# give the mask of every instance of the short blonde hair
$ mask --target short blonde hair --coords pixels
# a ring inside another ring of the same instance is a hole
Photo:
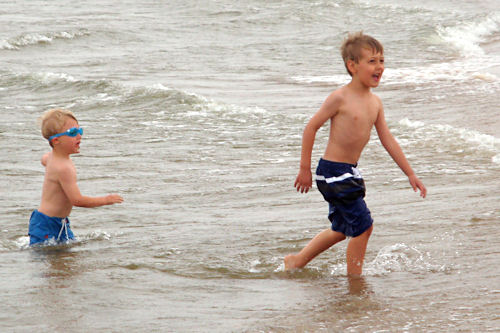
[[[341,54],[344,61],[344,64],[349,74],[352,75],[347,66],[348,60],[352,60],[356,63],[358,63],[361,57],[361,51],[363,48],[370,49],[375,52],[383,54],[384,50],[382,45],[379,41],[372,37],[365,34],[361,31],[348,35],[344,40],[341,47]]]
[[[71,111],[63,109],[52,109],[45,112],[39,119],[39,123],[43,137],[48,140],[52,136],[61,132],[64,125],[68,118],[71,118],[78,122],[75,116]],[[52,142],[48,143],[52,146]]]

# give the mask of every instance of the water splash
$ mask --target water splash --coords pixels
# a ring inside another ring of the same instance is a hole
[[[410,272],[414,273],[446,271],[446,265],[435,263],[429,252],[424,252],[412,246],[409,246],[403,243],[398,243],[396,244],[387,246],[381,249],[374,260],[366,265],[364,272],[368,275],[385,275],[394,272]]]

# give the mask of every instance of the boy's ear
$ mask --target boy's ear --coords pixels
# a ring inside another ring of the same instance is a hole
[[[347,62],[347,67],[352,74],[356,73],[355,72],[356,66],[356,62],[353,60],[349,59]]]

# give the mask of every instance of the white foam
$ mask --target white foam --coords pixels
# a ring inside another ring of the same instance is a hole
[[[72,76],[68,74],[64,73],[43,72],[42,72],[34,74],[35,78],[36,77],[43,83],[51,83],[59,81],[73,82],[77,82],[77,80]]]
[[[17,50],[22,47],[39,44],[48,43],[52,43],[56,39],[73,39],[82,36],[89,35],[88,31],[84,30],[80,30],[76,31],[66,31],[42,33],[29,33],[16,37],[1,41],[0,44],[0,49],[13,50]]]
[[[406,118],[399,120],[399,124],[403,125],[407,127],[414,128],[421,128],[425,126],[425,123],[421,121],[412,121],[407,118]]]
[[[14,242],[16,247],[20,249],[25,249],[29,248],[29,240],[30,242],[29,236],[24,236],[17,238]]]
[[[144,87],[134,87],[130,88],[129,94],[134,94],[138,91],[145,91],[152,94],[160,92],[162,93],[167,92],[178,93],[178,103],[191,105],[192,109],[182,115],[189,117],[200,118],[205,117],[214,113],[219,113],[231,115],[238,114],[268,114],[267,110],[258,106],[242,106],[219,101],[188,91],[175,89],[159,83],[158,83]],[[244,121],[244,119],[239,119],[239,121]],[[236,116],[234,119],[237,120]]]
[[[464,81],[473,78],[470,68],[464,64],[459,62],[453,63],[446,63],[432,64],[427,66],[400,68],[395,69],[391,68],[387,68],[384,72],[383,77],[384,82],[389,85],[394,84],[405,84],[409,83],[414,84],[422,84],[447,81],[446,82]]]
[[[17,46],[13,45],[7,40],[1,40],[0,43],[0,49],[7,50],[18,50],[19,48]]]
[[[274,270],[275,273],[281,272],[285,272],[285,266],[283,262],[281,262]]]
[[[385,275],[394,272],[412,272],[416,273],[427,272],[444,271],[447,265],[434,263],[430,253],[421,251],[415,247],[409,246],[403,243],[398,243],[396,244],[386,246],[379,251],[375,259],[365,265],[364,272],[367,275]]]
[[[497,157],[500,152],[500,138],[499,138],[473,130],[464,128],[457,128],[450,125],[436,124],[428,125],[420,121],[412,121],[407,118],[405,118],[399,121],[399,124],[416,130],[415,133],[421,137],[432,137],[433,140],[441,138],[446,141],[453,141],[461,144],[465,143],[465,146],[473,146],[480,150],[491,152],[497,154],[493,158],[495,163]]]
[[[82,240],[110,240],[111,238],[111,234],[105,231],[101,230],[95,230],[88,234],[82,235],[84,236],[78,237]]]
[[[424,85],[433,84],[431,85],[452,84],[459,82],[478,80],[488,83],[499,82],[499,78],[495,74],[483,72],[485,68],[484,62],[479,59],[472,59],[467,61],[459,60],[453,62],[432,64],[424,66],[420,66],[399,68],[386,68],[383,75],[381,84],[386,86],[411,84],[418,85]],[[317,76],[295,76],[291,78],[296,82],[302,84],[325,84],[337,86],[348,84],[351,77],[347,75]]]
[[[343,85],[349,83],[351,77],[347,74],[344,75],[319,76],[295,76],[291,77],[292,80],[298,83],[311,84],[328,84]]]
[[[440,38],[454,47],[463,55],[467,57],[480,56],[484,54],[484,52],[480,45],[481,43],[485,42],[486,38],[495,33],[500,31],[500,13],[496,12],[491,14],[482,21],[478,22],[463,23],[457,26],[448,27],[438,26],[436,30]]]
[[[70,246],[74,244],[78,242],[75,240],[68,240],[63,242],[59,242],[54,239],[55,238],[51,238],[41,243],[36,244],[37,247],[55,247],[53,246],[62,247]],[[13,241],[14,245],[17,249],[24,250],[29,249],[31,248],[30,244],[30,240],[29,236],[22,236],[17,238],[17,239]]]
[[[173,89],[169,87],[167,87],[160,83],[158,83],[151,86],[152,89],[155,89],[163,91],[172,91]]]
[[[264,114],[268,112],[265,109],[257,106],[246,107],[233,104],[229,104],[211,99],[197,94],[191,93],[187,93],[190,95],[195,97],[201,101],[197,106],[202,109],[211,112],[219,112],[233,114]]]
[[[262,271],[256,267],[261,264],[260,260],[256,259],[251,262],[250,263],[250,268],[247,270],[251,273],[259,273]]]

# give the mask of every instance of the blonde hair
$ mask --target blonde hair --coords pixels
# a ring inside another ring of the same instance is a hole
[[[364,34],[360,31],[349,35],[344,40],[340,49],[344,64],[349,74],[352,75],[347,66],[348,60],[352,60],[356,63],[358,63],[361,56],[361,51],[363,48],[370,49],[375,52],[383,54],[384,50],[382,45],[379,41],[372,37]]]
[[[67,119],[71,118],[78,122],[75,116],[71,111],[63,109],[52,109],[47,111],[40,117],[38,121],[41,128],[42,136],[48,140],[51,136],[61,132]],[[52,142],[48,143],[52,146]]]

